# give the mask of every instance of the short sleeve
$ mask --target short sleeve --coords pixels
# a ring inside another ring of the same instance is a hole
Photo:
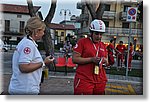
[[[78,40],[77,44],[75,45],[73,49],[75,51],[73,52],[77,52],[81,54],[82,54],[84,46],[83,45],[83,39],[79,39],[81,40]]]
[[[19,59],[19,63],[29,63],[33,60],[34,50],[34,46],[31,44],[26,44],[28,45],[23,45],[19,50],[20,55]]]

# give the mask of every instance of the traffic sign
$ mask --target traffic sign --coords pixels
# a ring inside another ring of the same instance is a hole
[[[137,12],[137,8],[135,7],[128,7],[127,15],[127,19],[126,20],[130,22],[135,22],[136,20]]]

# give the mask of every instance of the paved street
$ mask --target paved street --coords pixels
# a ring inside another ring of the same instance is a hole
[[[45,82],[41,84],[41,94],[44,95],[73,95],[73,78],[69,77],[68,78],[66,77],[55,76],[54,78],[54,76],[50,76],[49,79],[45,79],[44,81]],[[143,93],[143,84],[139,82],[131,82],[125,81],[109,80],[106,87],[106,92],[105,90],[106,95],[142,95]],[[10,78],[11,75],[9,74],[6,75],[5,74],[3,79],[4,87],[5,94],[7,94],[8,86]]]
[[[128,77],[127,80],[125,76],[117,75],[113,75],[107,74],[108,80],[108,82],[106,88],[106,95],[142,95],[143,93],[143,78],[135,77]],[[50,71],[49,74],[49,78],[44,80],[44,83],[41,84],[41,94],[56,95],[56,94],[63,95],[72,95],[73,93],[73,81],[75,73],[73,72],[68,73],[65,77],[64,72],[57,72],[55,73]],[[11,66],[12,52],[4,52],[3,55],[4,56],[2,60],[3,60],[3,87],[5,92],[7,92],[9,82],[12,71],[11,73]],[[133,63],[132,65],[134,66],[135,62],[138,69],[140,67],[142,62],[140,61],[133,61]],[[142,66],[141,68],[143,68]]]

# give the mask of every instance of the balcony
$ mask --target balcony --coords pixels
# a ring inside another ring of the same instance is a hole
[[[121,3],[124,4],[137,4],[139,0],[122,0]]]
[[[127,12],[120,12],[119,17],[120,20],[125,21],[126,21],[127,16]]]
[[[104,11],[104,13],[102,17],[104,19],[110,19],[110,20],[115,18],[115,13],[117,12],[111,11]]]
[[[11,27],[5,27],[5,28],[1,30],[1,31],[4,37],[5,36],[23,36],[24,34],[24,29],[22,29]]]
[[[124,36],[128,36],[130,32],[130,29],[126,28],[106,28],[106,34],[109,35],[113,35]],[[137,35],[142,37],[143,35],[143,30],[141,29],[131,29],[131,35],[133,36],[137,36]]]
[[[129,36],[130,30],[130,29],[126,28],[106,28],[106,30],[105,35],[112,36]],[[143,30],[141,29],[132,29],[131,30],[131,36],[136,36],[143,37]],[[83,28],[78,31],[79,34],[82,34],[89,33],[89,28],[87,27],[88,28]]]

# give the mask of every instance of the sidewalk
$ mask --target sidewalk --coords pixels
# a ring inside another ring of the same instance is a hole
[[[135,77],[131,77],[129,76],[126,80],[126,77],[121,75],[113,75],[107,74],[108,80],[106,88],[106,95],[142,95],[143,93],[143,78]],[[73,95],[73,87],[74,77],[75,73],[69,73],[66,75],[64,75],[64,72],[59,72],[53,73],[55,72],[49,72],[49,76],[47,80],[46,78],[43,83],[41,85],[41,94],[44,95]],[[3,94],[7,94],[8,87],[11,74],[5,74],[3,77],[4,92],[6,92]]]
[[[119,75],[113,75],[107,74],[108,80],[106,88],[106,95],[142,95],[143,93],[143,78],[137,77],[133,77],[129,76],[127,79],[125,76]],[[64,72],[50,72],[49,74],[49,78],[45,80],[41,87],[41,94],[59,94],[72,95],[73,93],[73,85],[74,77],[75,73],[68,73],[66,76]]]
[[[137,77],[131,77],[130,75],[127,79],[125,76],[119,75],[113,75],[107,74],[108,80],[106,88],[106,95],[142,95],[143,93],[143,78]],[[68,73],[66,76],[64,72],[50,72],[49,74],[49,78],[45,80],[41,87],[41,93],[44,94],[63,94],[72,95],[73,93],[73,85],[74,77],[75,73]]]

